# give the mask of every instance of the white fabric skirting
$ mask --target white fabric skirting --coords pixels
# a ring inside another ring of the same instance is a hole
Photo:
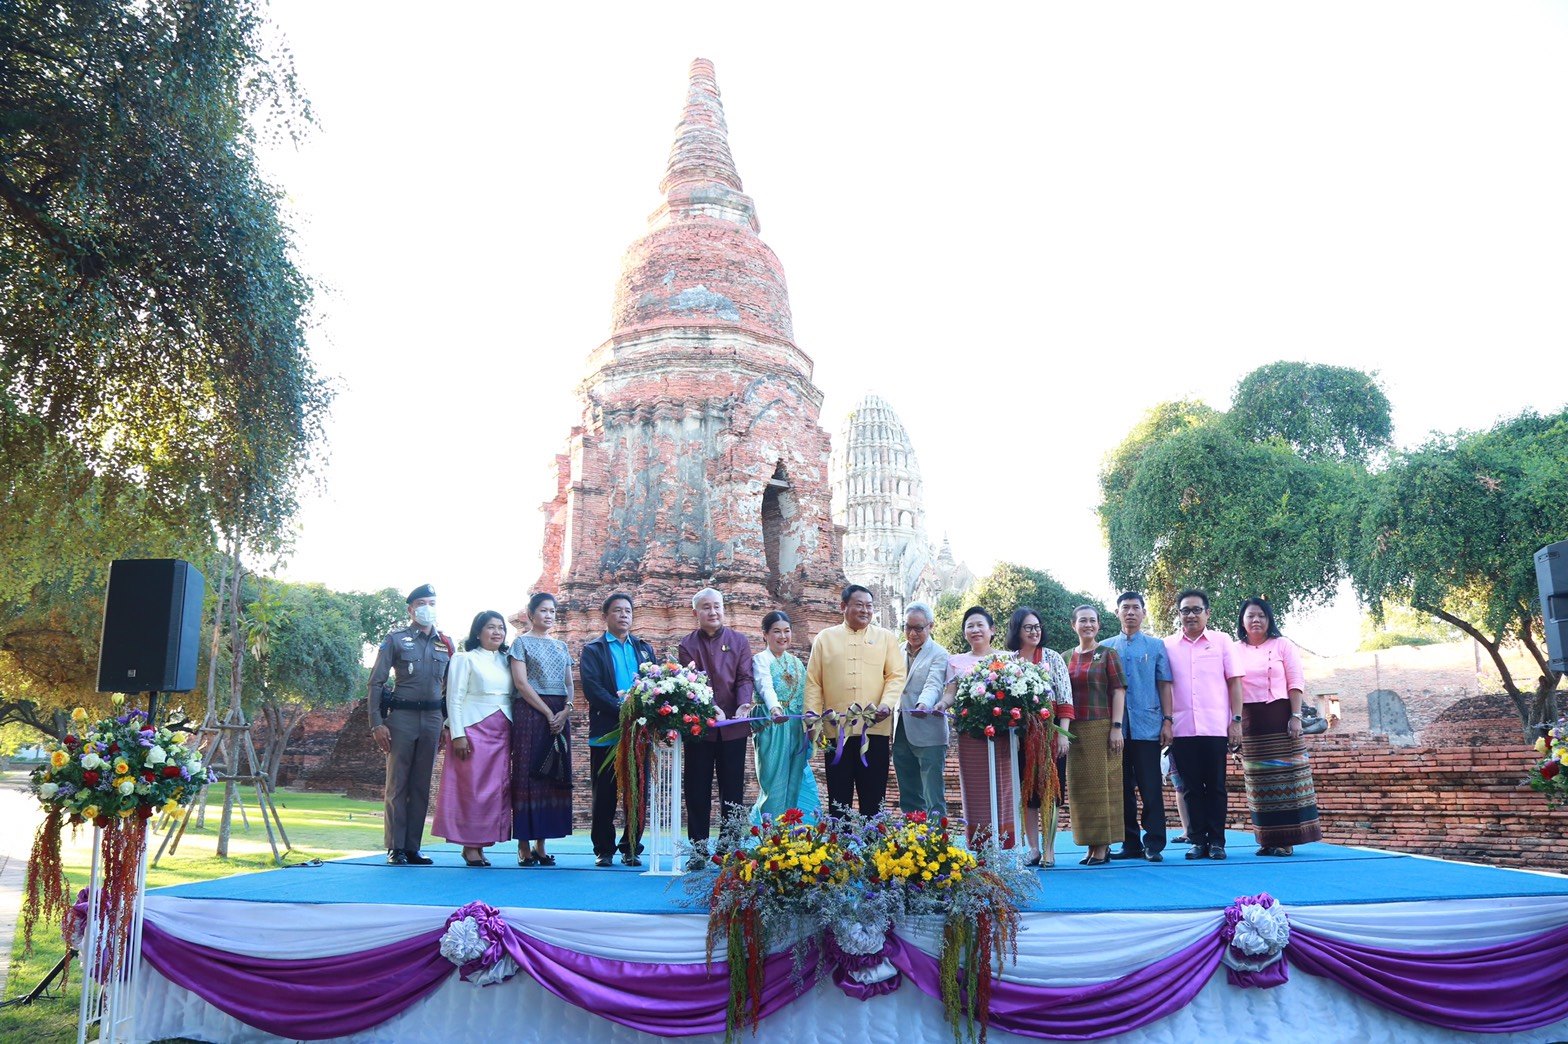
[[[1268,990],[1231,987],[1221,970],[1186,1007],[1162,1021],[1113,1038],[1119,1044],[1189,1044],[1193,1041],[1311,1041],[1315,1044],[1500,1041],[1498,1036],[1457,1033],[1405,1020],[1321,978],[1294,971],[1288,983]],[[623,1027],[557,999],[524,974],[496,987],[476,988],[454,975],[437,990],[389,1022],[341,1041],[399,1044],[477,1040],[560,1043],[564,1041],[623,1042],[679,1041],[694,1044],[719,1044],[723,1034],[663,1039]],[[819,1044],[847,1041],[887,1044],[950,1044],[953,1038],[939,1000],[925,995],[906,982],[893,994],[860,1003],[826,981],[767,1018],[755,1040]],[[139,1042],[176,1037],[233,1044],[285,1041],[242,1024],[143,965],[138,1016]],[[1536,1041],[1568,1039],[1567,1019],[1523,1038]],[[1035,1040],[991,1028],[988,1039],[1001,1044]]]
[[[1390,1042],[1500,1039],[1439,1029],[1396,1016],[1329,981],[1294,969],[1287,985],[1268,990],[1233,988],[1220,971],[1187,1007],[1158,1023],[1117,1037],[1116,1041],[1287,1040]],[[146,917],[161,929],[189,942],[241,954],[279,959],[317,958],[369,949],[441,929],[451,908],[356,904],[284,904],[152,896],[147,897]],[[1006,979],[1046,986],[1083,985],[1117,978],[1190,945],[1219,927],[1221,912],[1025,913],[1017,964],[1004,969]],[[1510,942],[1568,924],[1568,896],[1299,907],[1287,910],[1294,926],[1348,942],[1414,951],[1468,949]],[[413,1042],[464,1039],[638,1041],[660,1039],[610,1022],[556,998],[525,975],[483,990],[460,980],[455,973],[433,993],[383,1025],[344,1040]],[[764,1021],[764,1039],[813,1043],[852,1040],[944,1043],[953,1039],[939,1003],[906,982],[893,995],[859,1003],[825,981]],[[697,914],[657,915],[509,908],[501,911],[514,926],[543,941],[595,956],[654,963],[698,963],[704,960],[706,916]],[[282,1041],[241,1023],[142,964],[136,1039],[178,1037],[225,1042]],[[937,953],[940,939],[934,924],[907,926],[901,936],[929,953]],[[1526,1036],[1537,1041],[1568,1039],[1567,1020]],[[1029,1040],[993,1028],[990,1040]],[[721,1034],[680,1040],[719,1041]]]

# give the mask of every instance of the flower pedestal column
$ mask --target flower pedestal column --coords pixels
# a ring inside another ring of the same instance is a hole
[[[683,743],[677,740],[669,744],[654,744],[650,752],[649,765],[648,821],[644,856],[648,865],[643,876],[677,876],[685,873],[684,860],[679,851],[681,825],[682,779],[681,755]]]
[[[85,924],[80,950],[84,977],[78,1020],[78,1044],[92,1039],[109,1043],[135,1040],[136,979],[139,966],[148,855],[146,819],[134,816],[94,826],[91,877],[86,897]],[[89,1027],[96,1027],[96,1033],[89,1038]]]

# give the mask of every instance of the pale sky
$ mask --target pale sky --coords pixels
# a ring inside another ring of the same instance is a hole
[[[1086,4],[1047,9],[825,4],[660,6],[274,2],[272,12],[321,124],[303,144],[265,157],[296,218],[304,267],[327,287],[313,344],[319,368],[338,382],[323,493],[307,498],[287,576],[343,588],[438,586],[444,629],[461,633],[479,609],[518,609],[538,572],[543,515],[589,353],[605,338],[622,251],[647,228],[694,56],[714,60],[738,169],[789,280],[797,344],[815,360],[824,426],[837,438],[846,413],[869,391],[885,397],[907,425],[923,467],[931,528],[980,574],[1002,559],[1047,569],[1069,586],[1110,594],[1095,511],[1099,462],[1150,406],[1192,396],[1224,409],[1237,379],[1266,361],[1308,360],[1377,370],[1393,403],[1398,444],[1568,402],[1561,378],[1568,319],[1568,5],[1557,3]],[[1292,620],[1325,653],[1355,645],[1353,620]],[[997,478],[1015,478],[1031,511],[998,511]]]

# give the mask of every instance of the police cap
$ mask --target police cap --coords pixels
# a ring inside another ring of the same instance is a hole
[[[436,593],[433,587],[429,584],[423,584],[411,591],[407,596],[406,603],[411,604],[420,599],[436,597]]]

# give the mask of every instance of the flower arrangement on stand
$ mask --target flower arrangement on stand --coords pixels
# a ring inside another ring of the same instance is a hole
[[[1532,767],[1527,781],[1532,789],[1545,795],[1549,806],[1555,808],[1568,803],[1568,718],[1561,718],[1534,744],[1538,759]]]
[[[117,898],[133,891],[145,852],[146,822],[156,813],[173,813],[191,803],[211,777],[198,751],[190,745],[191,736],[182,729],[151,725],[140,709],[90,723],[86,711],[78,706],[71,715],[71,732],[50,747],[47,763],[33,771],[29,787],[47,811],[35,838],[28,866],[21,919],[25,948],[29,950],[37,920],[65,916],[68,906],[61,854],[61,834],[64,823],[89,823],[99,829],[103,884],[99,892],[100,912],[107,913]],[[109,927],[112,939],[128,939],[130,913],[128,905]]]
[[[627,816],[626,836],[636,837],[647,816],[648,757],[654,746],[673,746],[686,737],[699,738],[715,727],[720,716],[706,673],[674,662],[641,664],[636,679],[623,695],[618,727],[605,738],[615,747],[612,757],[620,800]]]
[[[748,1022],[754,1032],[760,1023],[764,978],[764,958],[772,948],[794,939],[797,970],[802,966],[807,946],[819,934],[824,917],[820,907],[833,890],[846,888],[855,874],[860,859],[845,843],[831,819],[807,825],[800,809],[788,809],[777,818],[765,817],[760,825],[751,824],[746,810],[733,810],[725,816],[719,848],[710,861],[718,876],[694,875],[691,888],[709,907],[707,953],[710,964],[715,950],[722,941],[731,981],[726,1023],[727,1040]]]
[[[1020,902],[1038,887],[1037,876],[992,845],[970,852],[950,832],[948,819],[888,811],[868,819],[851,812],[808,825],[797,808],[753,826],[745,809],[726,814],[719,844],[706,872],[688,876],[689,901],[709,908],[708,960],[723,943],[730,981],[727,1039],[748,1023],[755,1032],[760,1021],[766,955],[788,943],[793,946],[795,972],[802,977],[808,954],[820,954],[816,974],[830,974],[845,992],[862,999],[897,988],[899,975],[887,958],[887,931],[908,919],[938,917],[944,924],[940,962],[945,1006],[957,1041],[985,1035],[990,982],[1009,954],[1015,958]]]
[[[1225,911],[1220,936],[1226,945],[1221,957],[1231,984],[1246,987],[1270,987],[1284,983],[1288,977],[1281,959],[1290,937],[1290,926],[1283,906],[1266,892],[1253,896],[1238,897]]]
[[[1053,732],[1071,738],[1070,732],[1054,723],[1053,691],[1049,675],[1037,665],[1022,661],[1009,654],[998,654],[980,661],[958,681],[952,713],[953,726],[962,734],[980,739],[1004,740],[1009,730],[1017,730],[1022,754],[1021,791],[1024,796],[1040,795],[1043,807],[1055,800],[1060,787],[1050,750]]]
[[[1015,960],[1021,900],[1039,888],[1038,877],[991,843],[973,852],[961,846],[951,833],[948,819],[919,813],[885,813],[877,818],[864,859],[874,883],[902,889],[901,918],[941,917],[943,926],[939,966],[944,1010],[956,1040],[985,1039],[989,1020],[989,1002],[992,979],[1009,957]]]

